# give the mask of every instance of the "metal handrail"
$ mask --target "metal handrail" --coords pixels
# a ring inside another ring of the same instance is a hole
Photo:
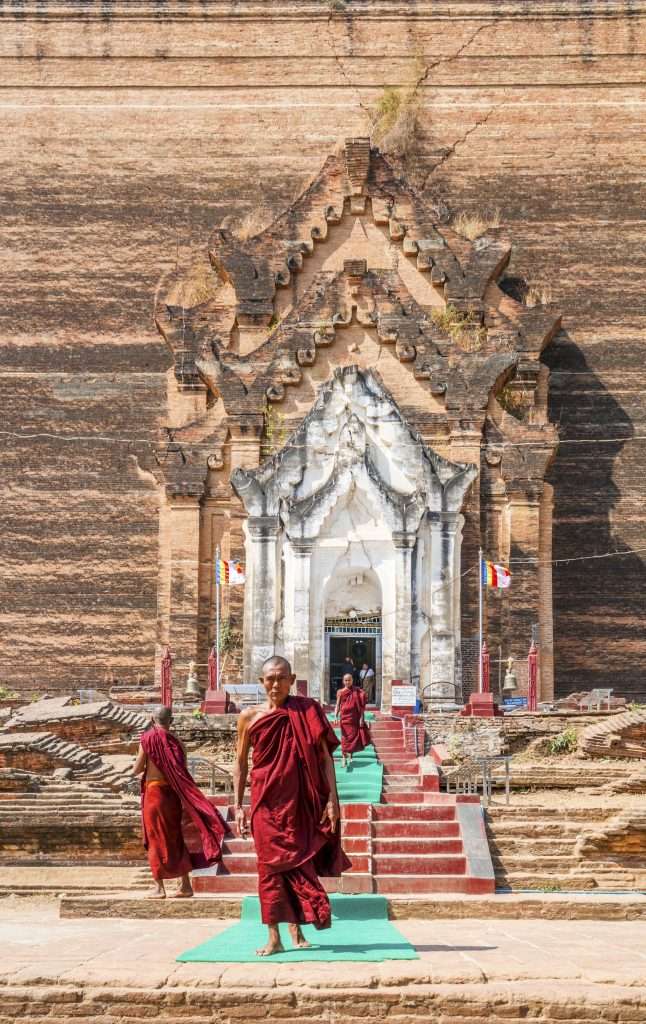
[[[216,791],[216,781],[218,776],[224,776],[225,782],[225,794],[233,793],[233,777],[231,773],[215,762],[198,755],[189,755],[188,760],[188,768],[191,774],[195,775],[196,771],[201,767],[206,767],[210,773],[210,788],[212,793]]]

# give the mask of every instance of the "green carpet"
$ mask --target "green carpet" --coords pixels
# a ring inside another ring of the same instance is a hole
[[[370,711],[366,711],[364,717],[365,721],[369,723],[374,721],[376,716],[374,712]],[[328,713],[327,716],[328,720],[333,721],[334,719],[334,713]]]
[[[380,895],[334,895],[330,897],[333,917],[331,929],[319,932],[312,926],[304,926],[303,931],[313,948],[302,950],[290,949],[289,933],[286,925],[281,925],[280,930],[285,952],[271,956],[268,961],[277,963],[350,961],[363,962],[380,962],[386,960],[405,960],[420,959],[415,950],[387,918],[387,900]],[[266,943],[267,927],[261,924],[259,901],[254,897],[244,897],[240,922],[198,946],[177,957],[178,962],[247,963],[262,962],[266,959],[255,956],[255,950]]]
[[[383,781],[383,767],[377,760],[374,748],[372,744],[362,751],[354,755],[351,765],[347,768],[342,768],[340,746],[334,754],[335,771],[340,804],[357,803],[375,804],[381,802]],[[338,736],[339,731],[335,730]]]

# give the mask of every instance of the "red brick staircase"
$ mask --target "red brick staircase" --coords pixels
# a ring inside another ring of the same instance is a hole
[[[415,754],[406,750],[403,722],[395,718],[378,715],[370,728],[377,756],[384,769],[382,804],[347,804],[342,807],[342,831],[344,848],[352,861],[352,869],[341,878],[325,880],[327,890],[347,893],[375,892],[387,895],[410,896],[439,892],[484,893],[494,892],[495,884],[479,797],[439,793],[439,778],[433,766],[423,764]],[[216,875],[212,869],[194,874],[194,889],[202,893],[241,894],[256,892],[256,859],[252,841],[231,837],[226,841],[223,863]],[[226,798],[213,797],[230,822],[234,816]]]

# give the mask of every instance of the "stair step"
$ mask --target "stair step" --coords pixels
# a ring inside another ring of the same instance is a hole
[[[424,854],[418,855],[378,854],[373,857],[373,870],[376,875],[426,875],[430,874],[451,875],[462,875],[466,873],[466,859],[465,855]]]
[[[375,839],[373,843],[373,852],[376,857],[383,855],[394,855],[419,857],[423,855],[465,855],[461,838],[396,837]]]
[[[374,820],[378,822],[383,821],[424,821],[429,822],[436,821],[455,821],[456,817],[455,804],[423,804],[417,803],[416,805],[406,806],[395,804],[384,804],[374,805],[373,810]]]
[[[413,876],[383,875],[376,875],[374,879],[374,892],[386,895],[418,895],[431,892],[464,893],[476,894],[481,893],[491,893],[495,891],[495,883],[494,879],[471,878],[465,875],[417,875]]]
[[[396,788],[390,791],[385,785],[382,798],[384,804],[418,804],[423,797],[423,790],[416,791],[402,790]]]
[[[373,822],[373,829],[376,840],[395,838],[401,838],[405,840],[409,838],[455,838],[460,836],[459,822],[454,820],[416,820],[412,821],[398,820],[383,820]]]
[[[219,874],[221,875],[192,876],[192,885],[196,893],[251,894],[256,894],[258,889],[257,874],[241,874],[231,875]]]

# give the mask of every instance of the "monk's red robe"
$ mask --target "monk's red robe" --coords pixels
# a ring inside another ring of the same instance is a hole
[[[341,749],[343,754],[353,754],[364,749],[370,741],[370,736],[367,727],[361,725],[363,714],[365,710],[366,698],[364,691],[360,688],[354,686],[350,689],[343,687],[339,692],[340,701],[339,716],[341,735]]]
[[[331,920],[329,900],[317,875],[336,877],[352,865],[341,848],[340,822],[333,833],[328,822],[320,824],[330,794],[321,759],[319,744],[324,739],[331,753],[338,745],[338,741],[319,703],[311,698],[290,696],[282,707],[271,711],[255,722],[249,730],[252,749],[251,796],[251,827],[258,859],[259,892],[262,919],[265,924],[290,923],[312,923],[318,928],[329,928]]]
[[[227,829],[224,820],[189,774],[183,748],[176,737],[162,729],[156,727],[142,734],[140,741],[146,755],[165,777],[167,784],[146,783],[145,776],[142,780],[141,805],[144,846],[147,851],[153,877],[157,879],[180,877],[192,868],[203,868],[220,862],[222,841]],[[197,848],[188,850],[182,828],[182,817],[192,824]]]
[[[142,817],[145,836],[145,843],[151,872],[155,880],[178,878],[188,873],[192,867],[190,855],[185,843],[182,828],[182,807],[180,799],[169,785],[155,781],[145,783],[142,799]]]

